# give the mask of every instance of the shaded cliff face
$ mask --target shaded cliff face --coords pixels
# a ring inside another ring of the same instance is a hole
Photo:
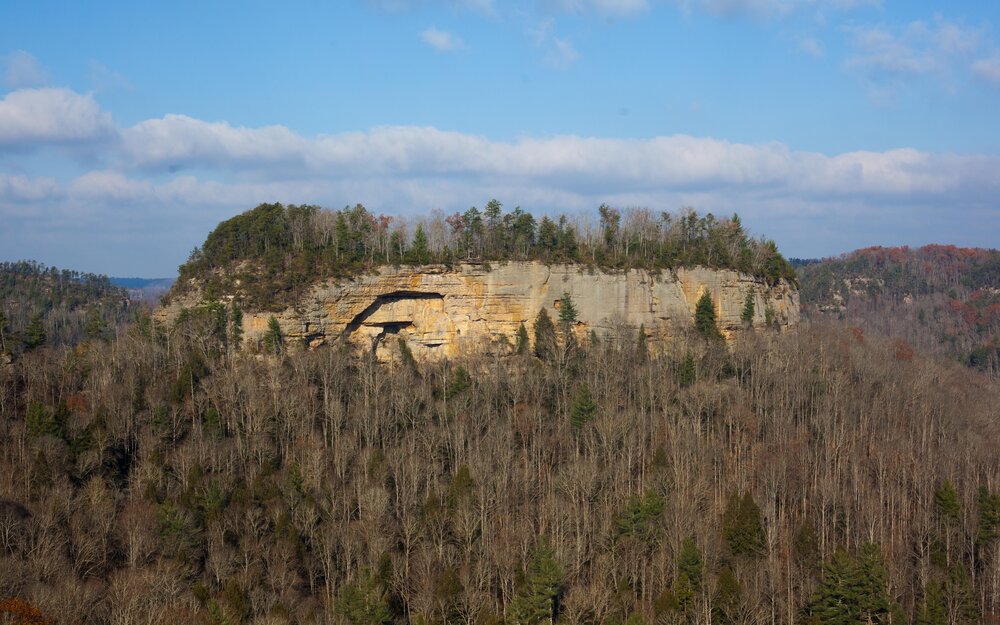
[[[715,304],[719,328],[726,334],[744,326],[741,317],[748,292],[754,294],[754,325],[777,324],[785,327],[799,322],[798,290],[784,281],[773,287],[754,277],[727,270],[692,268],[654,274],[641,270],[613,273],[592,272],[577,265],[546,265],[539,262],[510,262],[487,269],[480,265],[382,267],[375,273],[349,280],[316,284],[296,306],[276,313],[249,313],[244,315],[244,340],[252,344],[262,339],[272,314],[277,318],[288,343],[316,347],[343,338],[362,350],[375,350],[380,358],[390,359],[402,338],[417,359],[431,360],[473,353],[504,353],[512,351],[520,323],[530,331],[539,312],[544,307],[555,320],[565,292],[569,294],[578,312],[577,334],[585,336],[593,330],[599,337],[644,325],[652,349],[692,327],[696,302],[707,289]],[[170,321],[181,307],[197,303],[189,297],[160,312],[161,321]]]

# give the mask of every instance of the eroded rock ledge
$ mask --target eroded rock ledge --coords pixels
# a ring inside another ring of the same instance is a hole
[[[288,344],[314,347],[344,339],[362,350],[375,350],[380,358],[391,358],[401,337],[417,359],[431,360],[471,353],[501,353],[512,350],[519,325],[523,322],[530,333],[537,314],[544,306],[555,319],[564,293],[569,293],[579,314],[576,331],[585,337],[592,330],[599,336],[643,325],[653,349],[692,327],[696,300],[707,290],[715,303],[720,329],[727,334],[744,325],[741,319],[747,294],[752,292],[755,301],[753,325],[789,326],[799,322],[799,300],[796,288],[784,281],[773,287],[758,278],[733,271],[697,267],[653,274],[640,268],[611,274],[575,265],[547,265],[540,262],[509,262],[488,267],[480,265],[382,267],[373,273],[348,280],[322,282],[313,286],[306,297],[284,311],[244,313],[244,342],[257,344],[267,330],[269,316],[276,316]],[[157,313],[158,321],[170,323],[182,308],[197,305],[200,296],[194,292]]]

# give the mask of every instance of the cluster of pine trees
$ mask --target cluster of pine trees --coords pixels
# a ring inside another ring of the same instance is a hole
[[[174,328],[157,329],[145,317],[115,338],[33,349],[0,371],[0,618],[36,619],[21,622],[154,623],[544,624],[917,623],[925,625],[995,622],[1000,608],[1000,427],[995,412],[1000,390],[970,371],[914,357],[901,358],[893,345],[835,325],[815,324],[788,333],[747,332],[730,345],[710,338],[710,328],[676,340],[670,353],[649,354],[639,328],[597,342],[575,340],[571,300],[524,329],[520,355],[427,364],[407,360],[391,368],[336,346],[286,355],[278,346],[269,357],[243,354],[216,332],[209,316],[183,317]]]
[[[506,214],[498,201],[491,200],[482,212],[475,208],[448,216],[440,213],[409,223],[402,218],[371,214],[362,205],[335,211],[312,206],[264,204],[221,223],[181,268],[175,291],[188,289],[192,278],[198,279],[210,300],[221,294],[239,294],[245,306],[258,309],[291,302],[316,279],[347,276],[379,264],[414,264],[527,260],[579,263],[606,269],[644,268],[658,270],[697,265],[734,269],[768,279],[772,284],[782,279],[795,281],[795,272],[771,241],[751,238],[736,215],[721,219],[687,210],[677,215],[637,209],[624,212],[602,204],[595,222],[586,216],[537,219],[519,207]]]

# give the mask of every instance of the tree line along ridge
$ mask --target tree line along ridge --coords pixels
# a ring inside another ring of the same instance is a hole
[[[751,237],[737,215],[721,218],[687,209],[676,214],[640,209],[621,210],[602,204],[595,219],[590,216],[537,217],[519,207],[506,213],[498,200],[490,200],[482,211],[475,207],[449,215],[436,211],[428,217],[410,220],[372,213],[360,204],[335,211],[310,205],[263,204],[220,223],[180,268],[174,294],[184,293],[196,279],[209,299],[238,292],[251,309],[291,303],[317,279],[349,277],[379,265],[481,263],[512,260],[579,264],[611,271],[638,268],[656,271],[694,265],[734,270],[760,277],[773,284],[783,279],[795,283],[795,272],[771,240]]]

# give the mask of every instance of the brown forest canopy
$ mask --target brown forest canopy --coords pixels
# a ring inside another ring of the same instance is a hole
[[[187,288],[189,278],[200,278],[210,295],[235,292],[236,279],[242,284],[247,307],[262,307],[292,301],[302,288],[317,278],[348,275],[378,264],[413,264],[523,260],[578,263],[610,269],[637,267],[660,269],[697,265],[733,269],[763,277],[773,283],[783,278],[795,280],[795,272],[777,250],[774,242],[750,237],[736,216],[721,218],[688,210],[675,214],[639,209],[622,211],[602,204],[594,219],[543,216],[540,220],[518,208],[506,213],[500,203],[492,199],[482,211],[474,207],[462,213],[447,215],[440,213],[409,223],[404,219],[369,213],[361,204],[337,211],[304,205],[264,204],[221,223],[181,267],[177,290]]]
[[[820,315],[838,317],[867,331],[900,339],[926,353],[949,357],[996,376],[1000,375],[1000,250],[963,248],[947,245],[930,245],[918,248],[897,247],[893,248],[875,247],[862,249],[842,256],[799,266],[803,312],[815,318]]]
[[[225,353],[183,323],[163,337],[143,322],[112,342],[91,341],[76,349],[40,347],[0,370],[0,610],[66,623],[294,623],[559,624],[904,623],[990,623],[1000,607],[1000,467],[998,389],[974,372],[921,359],[837,326],[815,325],[783,334],[748,333],[730,348],[697,339],[658,359],[646,353],[635,332],[585,348],[560,335],[564,358],[545,360],[524,356],[388,368],[330,347],[281,359]]]

